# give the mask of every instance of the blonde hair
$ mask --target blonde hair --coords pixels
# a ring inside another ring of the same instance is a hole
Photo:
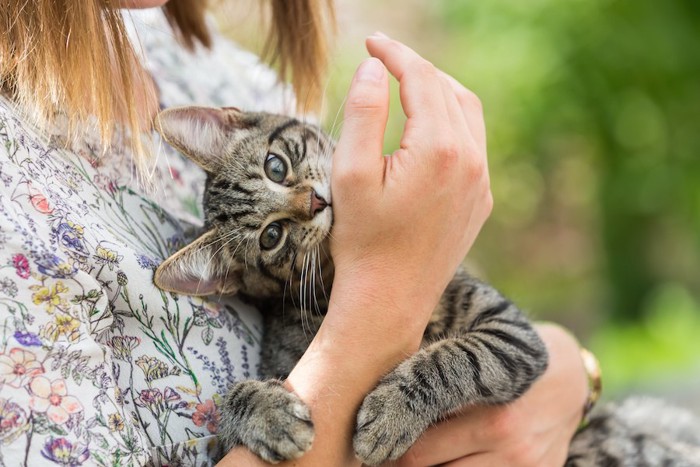
[[[57,114],[64,113],[68,116],[69,132],[90,123],[96,125],[106,148],[112,142],[119,124],[130,130],[126,144],[132,148],[138,163],[143,161],[145,152],[140,136],[151,129],[151,121],[138,115],[137,98],[154,100],[155,96],[136,96],[138,92],[150,79],[140,64],[129,41],[117,0],[82,0],[72,5],[70,0],[9,0],[0,11],[0,83],[3,91],[30,117],[40,125],[49,125]],[[272,22],[266,48],[268,58],[279,63],[280,77],[291,80],[296,94],[303,97],[304,107],[314,109],[320,101],[321,85],[326,67],[327,43],[327,25],[334,22],[332,0],[268,0],[272,10]],[[192,50],[198,43],[205,47],[211,46],[211,37],[205,21],[206,0],[171,0],[162,8],[178,40]]]

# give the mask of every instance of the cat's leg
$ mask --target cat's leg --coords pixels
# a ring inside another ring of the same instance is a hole
[[[396,459],[405,453],[427,427],[466,405],[475,404],[501,404],[514,400],[524,393],[547,366],[547,354],[544,344],[522,313],[511,303],[490,287],[465,276],[457,276],[448,288],[437,314],[444,313],[439,323],[431,323],[432,328],[442,334],[454,336],[430,344],[402,363],[380,381],[378,385],[365,399],[358,413],[355,435],[353,441],[356,455],[368,465],[377,465],[387,460]]]
[[[266,307],[260,307],[266,309],[262,347],[261,375],[269,380],[262,381],[252,380],[239,382],[230,388],[222,407],[218,433],[226,452],[236,445],[243,445],[266,461],[273,463],[297,458],[309,449],[314,437],[314,429],[309,409],[302,400],[282,386],[281,380],[286,378],[307,347],[310,340],[317,331],[323,318],[318,316],[302,317],[302,312],[290,307],[284,314],[281,308]]]
[[[249,380],[233,385],[226,397],[219,426],[219,437],[226,451],[237,445],[245,446],[267,462],[273,463],[298,458],[310,448],[314,437],[314,430],[310,412],[305,403],[295,395],[282,386],[282,381],[270,380],[265,381]]]

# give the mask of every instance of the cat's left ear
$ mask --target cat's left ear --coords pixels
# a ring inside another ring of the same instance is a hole
[[[216,253],[220,250],[220,235],[214,230],[210,230],[191,243],[168,258],[155,270],[154,281],[156,285],[163,290],[187,295],[202,296],[218,294],[223,295],[231,295],[236,293],[240,287],[240,269],[234,265],[230,264],[224,266]]]
[[[154,127],[169,144],[182,152],[206,171],[211,173],[217,171],[231,133],[247,126],[243,118],[243,112],[234,107],[220,108],[190,106],[186,107],[177,107],[164,110],[155,117]]]

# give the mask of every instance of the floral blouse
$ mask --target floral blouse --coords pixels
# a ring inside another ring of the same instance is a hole
[[[206,299],[163,293],[152,284],[153,271],[161,261],[193,238],[201,227],[200,198],[205,174],[168,146],[157,141],[158,155],[153,175],[155,190],[140,189],[126,150],[100,157],[97,137],[89,134],[66,151],[60,129],[41,134],[25,122],[9,101],[0,99],[0,465],[210,465],[219,458],[216,436],[221,396],[233,381],[257,376],[261,323],[258,313],[235,299]],[[144,62],[156,82],[163,107],[192,103],[284,112],[294,107],[287,88],[279,85],[274,74],[253,55],[218,37],[212,51],[201,49],[191,54],[177,45],[161,13],[130,13],[134,38],[140,42]]]

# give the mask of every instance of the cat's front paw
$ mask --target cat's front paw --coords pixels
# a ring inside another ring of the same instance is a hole
[[[355,432],[353,439],[353,445],[356,456],[366,464],[372,466],[378,465],[389,460],[396,460],[407,451],[428,426],[427,422],[407,404],[406,396],[397,385],[388,383],[381,384],[365,398],[358,413]]]
[[[299,397],[285,389],[278,380],[260,381],[249,380],[237,384],[230,389],[222,411],[219,435],[227,451],[236,445],[244,445],[265,461],[275,463],[300,457],[311,447],[314,436],[314,429],[309,409]]]

